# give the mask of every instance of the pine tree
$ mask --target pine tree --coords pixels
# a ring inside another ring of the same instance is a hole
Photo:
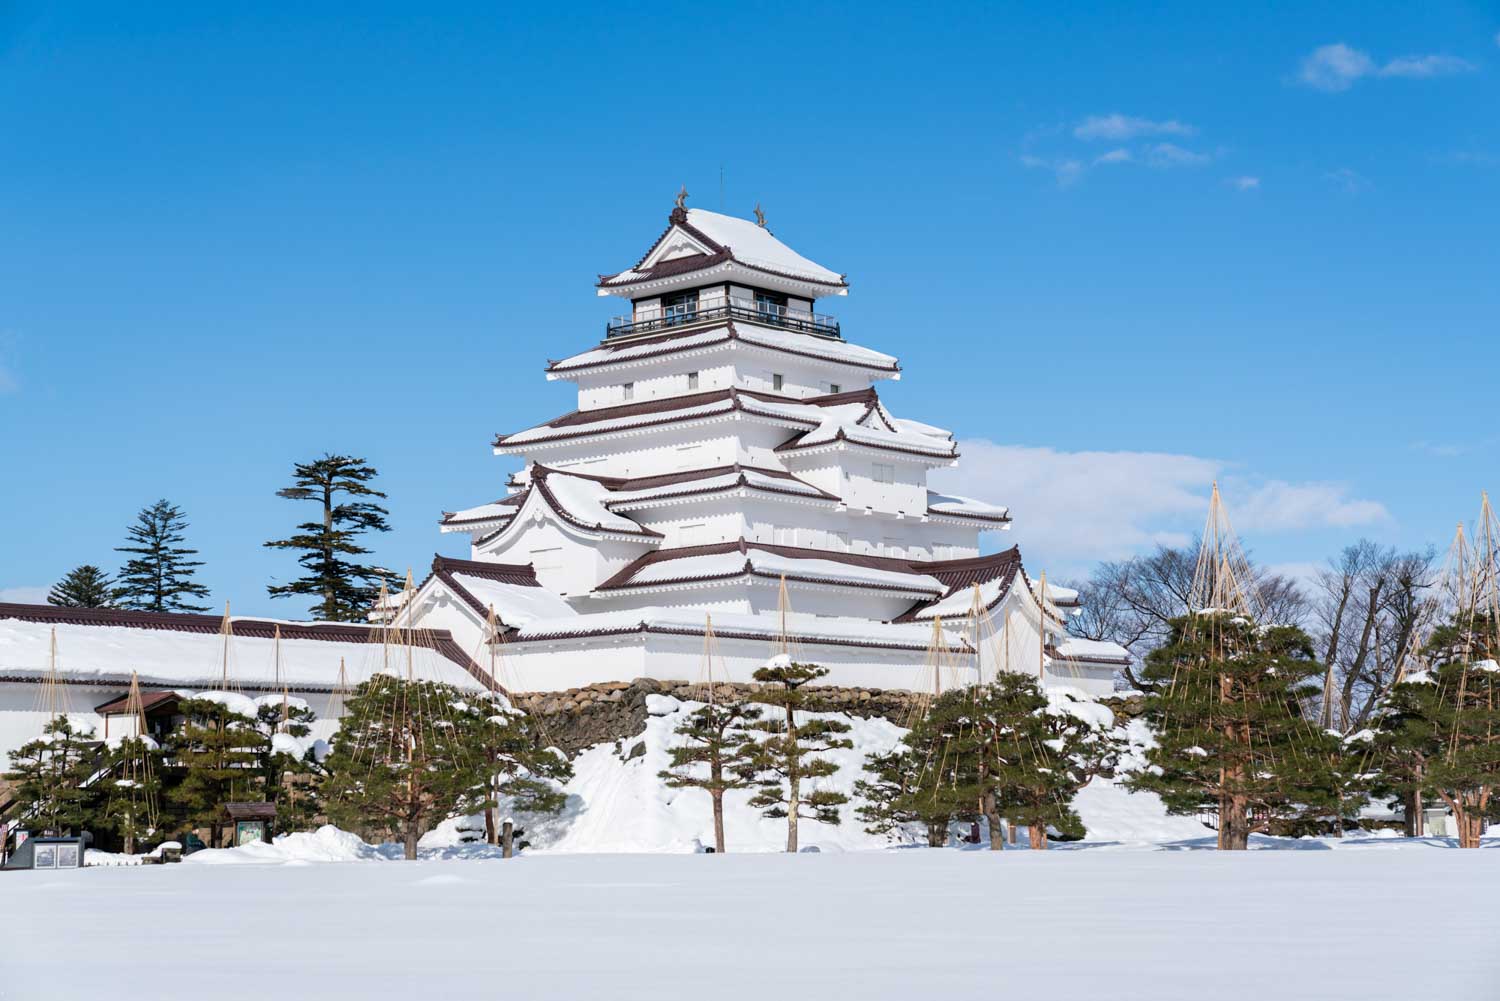
[[[501,843],[497,813],[502,800],[509,811],[533,814],[557,814],[566,805],[566,796],[557,786],[572,777],[572,768],[565,756],[553,748],[546,746],[536,718],[513,707],[499,694],[468,698],[462,703],[463,731],[472,734],[473,749],[488,783],[471,790],[461,809],[483,809],[486,841],[491,844]]]
[[[854,813],[865,825],[866,833],[895,836],[908,825],[920,823],[925,829],[929,847],[942,847],[947,843],[949,826],[953,819],[951,800],[937,782],[935,769],[926,767],[931,758],[928,754],[908,747],[885,752],[875,752],[867,756],[863,769],[874,778],[855,781],[853,791],[860,804]],[[917,743],[928,743],[919,737]]]
[[[385,498],[385,494],[367,485],[379,474],[361,458],[326,454],[321,459],[294,465],[294,485],[277,491],[277,496],[292,500],[316,502],[321,508],[321,519],[300,524],[296,535],[264,543],[265,547],[302,551],[297,561],[307,573],[289,584],[268,586],[270,596],[313,595],[319,599],[310,609],[315,618],[332,621],[363,621],[378,592],[380,581],[390,579],[390,572],[350,560],[371,552],[357,543],[358,536],[366,531],[389,532],[385,508],[365,498]]]
[[[117,552],[135,554],[120,571],[114,596],[120,606],[129,609],[162,612],[194,612],[206,610],[206,606],[190,605],[185,599],[190,597],[205,598],[209,593],[207,588],[193,581],[193,575],[202,562],[186,558],[197,554],[197,550],[181,546],[188,523],[179,508],[163,499],[139,512],[137,522],[127,529],[129,546],[115,548]]]
[[[77,567],[67,573],[64,578],[53,586],[48,595],[48,603],[55,606],[89,608],[111,607],[114,603],[114,583],[108,575],[95,566],[85,564]]]
[[[1500,784],[1500,672],[1495,625],[1485,615],[1461,615],[1435,631],[1427,650],[1435,667],[1430,674],[1420,674],[1395,687],[1378,720],[1377,748],[1390,782],[1398,787],[1414,786],[1440,799],[1454,815],[1460,848],[1477,848],[1493,809],[1494,792]]]
[[[1170,813],[1193,816],[1217,807],[1220,849],[1244,850],[1251,832],[1270,832],[1272,825],[1312,816],[1326,816],[1337,808],[1339,740],[1319,728],[1301,712],[1302,701],[1315,694],[1322,669],[1313,659],[1311,640],[1301,629],[1289,626],[1260,627],[1233,614],[1206,612],[1174,620],[1169,643],[1148,655],[1142,678],[1148,689],[1144,712],[1158,743],[1146,753],[1148,767],[1128,779],[1131,788],[1159,793]]]
[[[475,714],[460,709],[470,696],[446,684],[378,675],[360,684],[348,700],[342,725],[323,764],[326,773],[319,786],[327,816],[339,826],[400,837],[407,859],[415,859],[419,838],[436,824],[483,797],[490,775],[489,764],[476,749],[483,739],[475,732]]]
[[[226,699],[202,696],[179,701],[178,711],[185,716],[185,724],[175,736],[172,756],[181,771],[181,780],[169,790],[168,799],[179,806],[187,823],[210,830],[209,847],[221,847],[228,819],[224,807],[231,802],[260,801],[264,793],[263,777],[258,767],[263,743],[254,718],[231,709]]]
[[[836,749],[853,747],[852,741],[840,735],[850,732],[849,724],[829,719],[797,719],[797,713],[808,701],[804,686],[830,673],[818,665],[795,663],[786,655],[779,655],[752,674],[755,681],[765,686],[758,694],[758,700],[783,709],[785,718],[756,720],[747,729],[763,734],[747,751],[745,774],[755,777],[758,791],[749,803],[767,817],[788,819],[787,852],[797,852],[799,819],[808,819],[835,825],[841,821],[838,809],[849,797],[829,789],[805,792],[802,782],[834,775],[838,765],[817,755]]]
[[[141,843],[156,834],[152,806],[161,792],[164,757],[150,738],[128,737],[109,750],[104,765],[109,775],[104,780],[107,792],[102,814],[105,825],[123,840],[125,853],[133,855]]]
[[[1027,827],[1032,849],[1047,849],[1049,827],[1070,838],[1079,839],[1086,833],[1081,819],[1071,805],[1075,795],[1095,776],[1115,768],[1123,743],[1110,732],[1113,721],[1107,710],[1064,693],[1046,693],[1029,674],[1004,672],[988,690],[984,703],[990,729],[996,736],[992,777],[1000,811],[1012,824]]]
[[[76,730],[66,715],[58,715],[45,725],[42,736],[23,745],[11,754],[11,771],[4,777],[13,784],[21,815],[42,829],[61,833],[82,831],[95,814],[98,787],[90,781],[98,769],[98,758],[92,729]]]
[[[254,725],[258,737],[255,748],[256,768],[264,798],[277,806],[276,825],[281,832],[308,829],[321,811],[315,779],[323,772],[312,747],[304,747],[317,717],[304,701],[284,696],[279,699],[273,697],[258,700]]]
[[[1372,715],[1373,751],[1376,772],[1372,784],[1374,793],[1397,799],[1404,809],[1406,836],[1415,837],[1421,833],[1424,796],[1427,788],[1428,763],[1442,751],[1440,737],[1432,719],[1436,684],[1430,673],[1423,671],[1409,675],[1391,688]]]
[[[762,710],[737,698],[728,702],[707,704],[685,715],[674,732],[684,742],[670,749],[670,766],[658,774],[669,788],[696,788],[706,790],[711,797],[716,853],[726,852],[723,807],[723,798],[726,790],[750,788],[754,783],[743,774],[748,764],[746,754],[753,740],[743,729],[762,716]]]

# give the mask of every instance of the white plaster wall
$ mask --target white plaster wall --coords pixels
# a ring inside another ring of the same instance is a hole
[[[637,677],[692,681],[706,680],[702,637],[632,634],[625,636],[546,644],[515,644],[510,647],[510,663],[520,691],[557,691],[603,681],[629,681]],[[925,651],[899,651],[810,643],[798,644],[794,655],[829,668],[831,673],[821,683],[832,685],[910,689],[923,685]],[[713,663],[714,679],[747,682],[774,652],[771,640],[718,639],[719,656]]]

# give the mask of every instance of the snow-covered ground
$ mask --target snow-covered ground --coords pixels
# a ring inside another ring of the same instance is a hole
[[[1167,817],[1158,798],[1096,779],[1075,801],[1088,829],[1088,840],[1044,852],[898,846],[864,832],[848,806],[840,827],[803,823],[803,843],[820,851],[783,855],[784,823],[758,817],[739,792],[728,799],[728,855],[695,853],[712,838],[708,796],[698,790],[667,790],[658,779],[686,703],[653,696],[645,734],[580,754],[560,818],[518,817],[536,848],[511,861],[490,846],[459,843],[459,821],[424,837],[420,861],[402,862],[399,845],[372,846],[331,827],[238,849],[198,852],[179,865],[140,866],[135,858],[92,853],[88,871],[0,873],[0,905],[11,919],[0,937],[0,999],[136,999],[297,997],[321,1000],[498,996],[526,998],[900,998],[1021,996],[1038,999],[1444,999],[1500,999],[1500,948],[1495,948],[1494,901],[1500,898],[1500,838],[1464,853],[1447,840],[1361,835],[1339,840],[1254,838],[1251,853],[1216,854],[1212,834],[1193,818]],[[902,731],[884,720],[857,720],[829,787],[850,793],[865,753],[894,746]],[[1134,722],[1128,729],[1136,754],[1148,735]]]
[[[672,999],[1027,997],[1107,999],[1495,999],[1500,992],[1493,903],[1500,898],[1500,854],[1391,839],[1361,839],[1333,849],[1240,852],[1095,846],[1043,852],[909,849],[795,855],[535,855],[523,858],[322,863],[302,859],[250,865],[197,864],[0,875],[0,896],[10,919],[0,940],[0,998],[11,999],[158,1001],[195,998],[413,999],[462,997]]]

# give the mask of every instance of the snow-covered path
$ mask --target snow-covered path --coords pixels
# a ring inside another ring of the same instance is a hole
[[[1500,941],[1495,922],[1500,855],[1489,849],[1467,852],[1414,843],[1372,840],[1331,850],[1256,851],[1242,854],[1098,847],[1043,853],[911,849],[847,854],[759,855],[542,855],[513,860],[183,865],[0,875],[0,901],[8,918],[0,945],[0,997],[20,1001],[310,998],[347,999],[463,997],[657,999],[1028,997],[1034,999],[1340,998],[1462,1001],[1500,998]]]

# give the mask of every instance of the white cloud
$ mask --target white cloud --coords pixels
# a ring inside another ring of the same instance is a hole
[[[1211,162],[1211,155],[1193,151],[1169,142],[1162,142],[1149,147],[1145,150],[1147,164],[1159,168],[1166,168],[1184,166],[1198,166]]]
[[[1390,515],[1380,503],[1350,496],[1347,487],[1330,483],[1249,482],[1239,476],[1225,482],[1226,464],[1214,459],[1182,454],[1123,451],[1064,452],[1052,448],[1004,445],[978,439],[961,442],[962,460],[957,468],[933,471],[933,488],[1009,505],[1015,518],[1014,539],[1059,573],[1080,574],[1098,560],[1123,558],[1158,544],[1181,545],[1200,534],[1212,482],[1219,479],[1237,529],[1250,536],[1317,528],[1344,528],[1386,521]]]
[[[1297,78],[1305,85],[1328,92],[1345,92],[1358,80],[1369,77],[1408,78],[1428,78],[1471,72],[1477,68],[1474,64],[1461,58],[1443,54],[1410,55],[1391,59],[1383,65],[1379,64],[1367,53],[1341,42],[1319,47],[1303,60]]]
[[[1321,527],[1347,528],[1380,523],[1391,519],[1388,510],[1379,502],[1349,497],[1347,486],[1333,483],[1310,483],[1296,484],[1273,479],[1257,487],[1239,504],[1234,519],[1237,529],[1243,532],[1277,533]]]
[[[1243,176],[1233,177],[1226,179],[1226,183],[1240,191],[1245,191],[1258,190],[1262,181],[1258,176]]]
[[[1128,149],[1122,148],[1117,148],[1100,155],[1093,161],[1095,165],[1101,165],[1130,162],[1133,158],[1131,153]]]
[[[45,586],[23,586],[0,588],[0,603],[15,603],[36,604],[45,603],[50,589]]]
[[[1387,77],[1426,78],[1450,75],[1474,71],[1476,67],[1468,61],[1457,57],[1439,54],[1402,57],[1390,61],[1379,71],[1379,75]]]
[[[1086,168],[1081,161],[1071,158],[1045,158],[1027,154],[1020,157],[1020,162],[1028,168],[1046,169],[1053,173],[1060,187],[1067,187],[1078,180]]]
[[[1375,63],[1368,54],[1340,42],[1319,47],[1302,61],[1299,76],[1300,82],[1317,89],[1333,92],[1348,90],[1357,79],[1375,72]]]
[[[19,383],[7,368],[0,364],[0,395],[16,392],[19,388]]]
[[[1175,120],[1158,121],[1115,113],[1114,114],[1089,116],[1073,129],[1074,138],[1087,141],[1104,139],[1114,141],[1119,141],[1145,135],[1193,135],[1196,130],[1191,126]]]

